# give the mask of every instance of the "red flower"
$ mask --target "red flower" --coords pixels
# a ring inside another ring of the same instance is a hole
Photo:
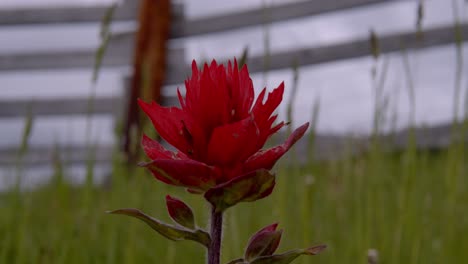
[[[185,81],[186,91],[185,99],[178,90],[178,95],[181,107],[163,107],[154,102],[149,103],[139,100],[139,105],[148,116],[161,137],[178,150],[174,152],[167,150],[156,141],[151,139],[144,135],[142,141],[143,149],[151,161],[142,165],[149,169],[156,178],[167,184],[187,187],[192,192],[204,193],[216,186],[248,177],[260,170],[270,170],[281,156],[290,149],[293,144],[302,137],[308,127],[308,122],[295,130],[283,144],[267,150],[261,150],[267,139],[285,125],[284,122],[273,125],[278,115],[272,115],[282,100],[284,89],[284,82],[266,96],[266,89],[262,90],[255,102],[253,85],[246,65],[239,71],[236,60],[233,65],[229,61],[227,69],[222,65],[218,65],[214,59],[209,67],[206,63],[202,71],[198,70],[196,62],[192,62],[192,77]],[[262,189],[263,197],[269,194],[271,190]]]

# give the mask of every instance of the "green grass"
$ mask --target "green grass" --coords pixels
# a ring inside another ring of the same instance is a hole
[[[260,228],[274,222],[279,222],[284,234],[280,249],[284,250],[324,243],[329,246],[325,252],[316,257],[301,257],[296,263],[366,263],[368,249],[378,249],[380,263],[461,263],[468,258],[468,165],[464,146],[456,145],[441,152],[416,152],[413,147],[402,153],[384,153],[375,148],[365,155],[336,161],[309,164],[305,166],[287,166],[284,162],[276,167],[277,185],[273,195],[259,202],[243,204],[228,210],[224,228],[223,263],[240,256],[250,235]],[[199,226],[207,226],[208,207],[200,196],[189,194],[180,189],[166,186],[156,181],[144,170],[136,167],[130,170],[124,166],[115,164],[112,186],[107,188],[88,185],[80,187],[68,185],[60,179],[38,189],[20,193],[15,190],[0,195],[0,263],[204,263],[205,250],[200,246],[190,241],[178,242],[167,241],[142,223],[128,217],[104,214],[108,210],[127,207],[138,208],[151,215],[169,222],[164,203],[164,195],[169,194],[183,198],[195,210]]]

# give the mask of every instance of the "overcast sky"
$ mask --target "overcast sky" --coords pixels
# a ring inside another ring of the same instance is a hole
[[[375,62],[369,57],[300,68],[299,89],[295,107],[294,125],[310,120],[312,103],[319,98],[321,107],[318,128],[320,132],[347,133],[366,133],[370,130],[373,111],[373,90],[370,72]],[[410,1],[374,6],[290,21],[269,26],[269,33],[272,52],[294,48],[320,46],[368,36],[370,29],[374,29],[379,35],[415,29],[416,1]],[[416,119],[419,124],[434,124],[449,121],[452,115],[455,68],[455,50],[452,44],[409,53],[409,57],[416,91]],[[68,50],[97,47],[97,25],[63,26],[0,28],[0,53],[55,50]],[[90,70],[74,71],[45,71],[0,73],[0,85],[2,89],[2,98],[65,96],[86,96],[89,92]],[[180,64],[188,64],[193,59],[223,58],[240,55],[243,48],[247,46],[251,54],[264,54],[264,27],[254,27],[249,29],[238,30],[172,42],[171,47],[183,45],[186,49],[186,60]],[[388,60],[389,67],[385,90],[390,97],[390,107],[397,115],[397,126],[402,127],[408,123],[409,101],[401,54],[395,53],[384,57],[379,63],[380,69],[384,60]],[[85,118],[41,118],[35,125],[32,137],[34,143],[50,143],[56,141],[67,143],[83,141],[83,135],[80,131],[85,122]],[[263,2],[277,4],[285,1],[273,1],[245,0],[239,1],[185,0],[186,14],[192,18],[216,13],[261,6]],[[425,0],[424,28],[453,23],[453,12],[450,0]],[[109,4],[110,0],[0,0],[0,8],[40,6]],[[121,93],[121,70],[102,71],[97,93],[101,96]],[[253,76],[256,89],[260,90],[266,84],[270,90],[284,80],[288,89],[292,83],[292,72],[288,70],[269,72],[266,77],[260,74]],[[19,141],[23,120],[1,120],[2,135],[0,145]],[[112,142],[113,123],[109,118],[97,117],[95,121],[96,134],[100,142]],[[464,20],[466,8],[462,0],[458,1],[460,15]],[[280,116],[284,119],[285,105],[280,110]],[[464,59],[468,56],[464,47]],[[463,84],[467,82],[464,75]]]

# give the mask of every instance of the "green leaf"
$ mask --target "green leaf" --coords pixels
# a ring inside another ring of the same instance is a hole
[[[298,249],[289,251],[282,254],[268,256],[260,257],[249,263],[252,264],[286,264],[290,263],[296,259],[298,257],[302,255],[315,255],[319,253],[325,249],[327,245],[318,245],[320,246],[315,246],[310,248],[304,249]]]
[[[31,101],[27,106],[27,110],[25,118],[25,124],[22,135],[20,147],[17,156],[18,154],[18,159],[19,159],[24,156],[24,155],[27,151],[29,146],[29,141],[31,134],[34,121],[33,110],[33,102]]]
[[[118,214],[130,216],[137,218],[149,225],[152,229],[156,231],[163,236],[173,241],[190,240],[198,242],[208,248],[211,242],[210,235],[204,231],[199,229],[195,230],[190,230],[180,227],[173,226],[162,222],[156,219],[145,214],[137,209],[127,208],[129,209],[120,209],[108,212],[108,213],[113,214]]]
[[[369,41],[372,55],[376,60],[380,55],[380,47],[379,40],[375,31],[373,30],[370,31]]]
[[[109,7],[106,12],[101,21],[100,35],[101,42],[95,54],[95,62],[93,68],[92,83],[96,83],[97,81],[102,62],[104,56],[111,36],[110,27],[115,11],[118,6],[118,1]]]
[[[242,53],[241,57],[238,64],[238,68],[240,71],[245,64],[246,64],[248,57],[248,50],[249,52],[248,46],[245,46]]]
[[[252,202],[263,198],[270,195],[275,185],[275,176],[265,169],[261,169],[233,179],[225,183],[216,186],[208,190],[205,194],[205,198],[215,207],[218,212],[221,212],[234,205],[240,202]]]
[[[244,260],[245,259],[240,258],[238,259],[236,259],[229,262],[226,264],[247,264],[249,263]]]

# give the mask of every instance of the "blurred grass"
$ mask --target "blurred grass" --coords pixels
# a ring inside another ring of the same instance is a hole
[[[462,144],[455,144],[448,149],[439,152],[417,151],[413,146],[400,153],[383,153],[377,145],[367,154],[328,162],[312,162],[304,166],[283,163],[277,166],[278,184],[272,196],[256,203],[243,204],[228,211],[226,217],[223,253],[223,262],[241,255],[248,237],[259,228],[278,221],[285,230],[281,250],[324,243],[330,246],[321,256],[301,259],[302,263],[366,263],[367,251],[372,248],[378,250],[381,263],[463,263],[468,257],[468,209],[468,190],[467,186],[468,164],[465,148]],[[172,187],[168,187],[154,180],[147,172],[140,168],[130,168],[115,162],[111,186],[101,187],[88,184],[81,186],[71,186],[65,181],[62,168],[57,170],[51,183],[35,190],[18,192],[14,190],[0,195],[0,263],[203,263],[205,251],[196,243],[167,241],[136,220],[104,214],[106,210],[128,207],[139,208],[152,215],[168,221],[163,197],[169,193],[182,198],[194,208],[200,226],[207,226],[206,217],[208,210],[202,198]]]

